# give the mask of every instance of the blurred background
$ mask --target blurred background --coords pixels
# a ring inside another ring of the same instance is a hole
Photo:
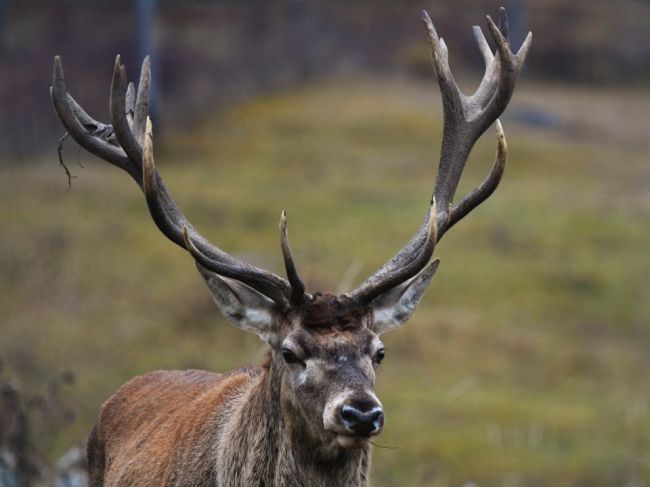
[[[374,453],[372,476],[374,486],[650,486],[650,156],[650,2],[643,0],[482,0],[432,1],[424,0],[40,1],[0,0],[0,377],[0,486],[33,485],[83,486],[81,448],[103,401],[130,377],[155,369],[198,368],[220,371],[263,360],[265,349],[256,337],[237,330],[218,315],[190,258],[161,235],[150,220],[142,194],[127,176],[66,140],[62,156],[72,175],[71,188],[56,152],[63,130],[48,100],[53,55],[62,55],[68,89],[93,117],[108,122],[108,97],[114,58],[120,52],[130,78],[136,82],[144,53],[154,56],[156,162],[173,195],[200,231],[228,251],[280,273],[282,267],[276,226],[282,208],[289,213],[294,252],[311,291],[355,286],[400,248],[417,228],[430,198],[440,145],[442,114],[419,9],[427,8],[449,48],[452,68],[467,93],[477,86],[484,68],[470,29],[505,2],[510,14],[512,43],[517,49],[529,29],[534,32],[533,46],[511,103],[502,119],[508,142],[508,168],[498,192],[449,233],[435,251],[442,265],[417,314],[403,329],[385,336],[387,358],[378,376],[378,392],[387,412],[387,426]],[[458,194],[475,187],[488,172],[496,146],[492,128],[475,146]]]

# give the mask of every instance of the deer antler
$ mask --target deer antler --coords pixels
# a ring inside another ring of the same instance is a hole
[[[474,26],[474,34],[486,66],[483,78],[476,92],[470,96],[463,94],[454,79],[449,67],[447,48],[443,39],[439,37],[427,12],[423,10],[423,21],[428,34],[434,67],[442,95],[444,124],[440,161],[430,208],[425,221],[407,244],[391,259],[348,296],[363,304],[369,303],[387,289],[414,276],[425,267],[434,251],[430,241],[431,213],[435,214],[435,242],[439,241],[446,231],[489,197],[499,184],[505,167],[507,147],[504,134],[498,118],[506,108],[512,96],[517,78],[522,68],[532,40],[532,32],[528,35],[516,55],[511,51],[508,34],[508,21],[505,8],[499,10],[499,27],[487,16],[488,30],[498,50],[493,54],[480,28]],[[451,205],[467,159],[476,141],[495,120],[497,135],[497,156],[489,175],[479,186],[463,198],[459,203]]]
[[[505,167],[506,143],[502,128],[497,118],[505,109],[511,97],[531,42],[530,32],[516,55],[512,53],[509,43],[506,11],[502,8],[499,14],[499,27],[487,16],[488,29],[497,47],[496,54],[492,53],[480,28],[474,26],[474,34],[486,66],[483,78],[476,92],[469,97],[461,92],[450,71],[447,48],[443,39],[439,38],[428,14],[423,10],[423,19],[429,38],[435,71],[442,94],[444,123],[440,161],[430,206],[424,222],[411,239],[400,251],[357,289],[347,295],[361,304],[368,304],[382,293],[415,276],[427,265],[438,242],[445,232],[485,200],[498,186]],[[164,235],[190,253],[200,265],[213,272],[242,282],[273,300],[286,312],[294,305],[300,305],[309,297],[295,267],[287,236],[286,217],[283,211],[280,224],[281,245],[288,281],[272,273],[240,260],[215,246],[196,231],[172,199],[155,167],[153,156],[153,139],[151,123],[148,117],[151,76],[149,57],[144,60],[137,92],[133,84],[127,82],[126,71],[117,55],[113,76],[110,97],[111,125],[96,121],[66,92],[61,61],[57,55],[54,61],[53,85],[51,95],[57,114],[71,136],[83,148],[127,172],[143,190],[153,220]],[[476,141],[495,120],[497,135],[497,156],[489,175],[481,184],[456,204],[452,202],[467,159]]]
[[[281,236],[282,250],[290,282],[272,273],[245,262],[223,251],[206,239],[195,230],[171,197],[155,167],[153,156],[153,139],[151,122],[148,116],[151,73],[149,57],[143,61],[137,95],[132,83],[127,83],[126,71],[117,55],[113,75],[110,98],[111,125],[99,122],[90,117],[66,91],[61,60],[57,55],[54,60],[53,85],[51,89],[51,95],[56,113],[69,133],[78,144],[90,152],[125,171],[133,178],[143,191],[153,220],[163,234],[173,242],[190,252],[201,266],[222,276],[235,279],[257,290],[277,303],[284,312],[293,304],[300,303],[306,296],[292,258],[286,232],[286,218],[283,214]]]

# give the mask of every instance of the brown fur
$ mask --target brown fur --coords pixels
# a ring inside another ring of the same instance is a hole
[[[121,388],[102,407],[100,418],[89,443],[89,460],[104,457],[104,462],[91,462],[90,469],[92,479],[102,479],[100,468],[104,467],[103,480],[93,480],[96,485],[196,485],[214,485],[214,461],[211,457],[216,432],[211,428],[218,413],[218,405],[238,394],[249,381],[260,373],[260,369],[238,370],[226,376],[201,371],[163,372],[154,372],[131,380]]]
[[[99,420],[88,440],[88,452],[91,486],[257,486],[335,486],[366,486],[370,452],[366,449],[319,453],[320,440],[305,429],[298,412],[281,399],[281,369],[271,360],[266,367],[239,369],[225,375],[193,370],[187,371],[158,371],[134,378],[118,390],[102,407]]]
[[[337,296],[327,293],[316,293],[310,303],[306,306],[302,323],[304,327],[314,330],[321,330],[326,333],[334,331],[342,331],[356,329],[363,326],[363,318],[368,315],[369,308],[360,304],[346,296]]]

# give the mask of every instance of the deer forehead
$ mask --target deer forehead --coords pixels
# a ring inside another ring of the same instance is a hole
[[[356,301],[344,295],[340,296],[336,296],[328,293],[323,294],[317,293],[313,297],[303,308],[301,313],[303,326],[313,329],[332,329],[336,328],[346,330],[357,328],[366,324],[365,321],[370,311],[370,306],[360,304]]]
[[[307,357],[324,359],[330,361],[345,362],[349,360],[373,353],[375,349],[381,346],[379,338],[370,330],[366,327],[359,327],[347,330],[331,329],[326,330],[322,328],[312,329],[300,327],[285,338],[284,344],[298,349]]]

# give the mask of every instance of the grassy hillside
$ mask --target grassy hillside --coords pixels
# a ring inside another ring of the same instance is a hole
[[[510,148],[505,180],[495,195],[445,237],[435,252],[443,263],[418,313],[403,329],[385,336],[388,353],[379,376],[378,392],[387,412],[387,426],[374,453],[373,485],[459,486],[472,480],[482,486],[642,486],[650,484],[650,287],[648,283],[650,232],[648,139],[638,127],[650,107],[647,96],[523,86],[503,122]],[[88,432],[102,401],[131,376],[154,369],[195,367],[222,370],[261,360],[265,349],[256,337],[234,329],[218,315],[189,257],[162,237],[150,221],[142,196],[127,176],[82,152],[83,169],[76,166],[76,148],[66,153],[75,178],[69,193],[51,141],[52,157],[34,166],[0,168],[0,311],[0,356],[27,389],[38,390],[59,371],[73,370],[78,380],[65,394],[80,418],[43,443],[54,457]],[[403,245],[421,221],[430,196],[441,131],[438,94],[433,85],[397,80],[378,82],[346,80],[256,100],[178,134],[167,133],[156,138],[157,164],[173,195],[197,227],[220,246],[256,263],[281,271],[277,224],[281,209],[287,209],[296,258],[311,289],[336,289],[347,269],[359,269],[352,278],[355,285]],[[484,177],[494,156],[495,137],[489,132],[474,151],[459,193],[466,192]],[[515,116],[533,108],[553,114],[555,127],[534,129],[517,123]]]

